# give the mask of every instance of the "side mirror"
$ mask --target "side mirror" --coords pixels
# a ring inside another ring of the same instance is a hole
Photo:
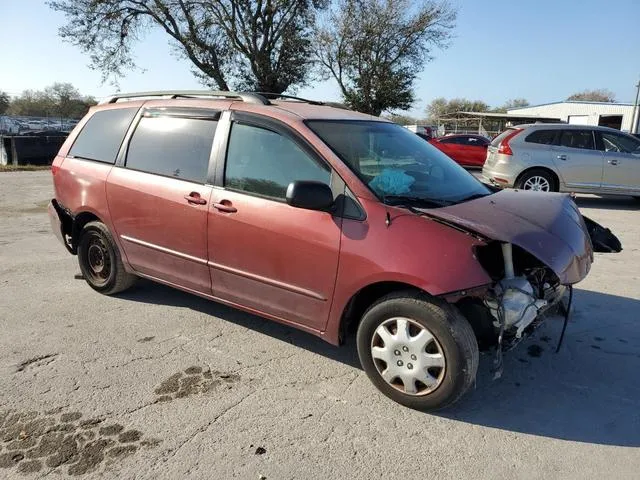
[[[334,204],[333,194],[330,187],[325,183],[314,181],[294,181],[288,185],[286,196],[286,202],[291,206],[304,209],[322,211],[330,211]]]

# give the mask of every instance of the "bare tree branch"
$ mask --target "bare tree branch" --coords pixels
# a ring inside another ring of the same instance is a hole
[[[311,41],[316,12],[325,8],[329,0],[49,0],[49,6],[65,14],[67,22],[59,31],[62,38],[78,47],[90,56],[92,67],[102,71],[104,80],[110,76],[121,77],[127,71],[135,67],[133,48],[151,28],[161,28],[174,43],[182,56],[190,61],[194,68],[194,72],[206,85],[215,84],[219,89],[228,90],[230,86],[237,88],[256,89],[278,93],[306,83],[312,70]]]
[[[339,85],[344,101],[352,108],[378,116],[384,111],[396,109],[408,109],[414,101],[413,85],[417,75],[431,58],[431,48],[447,48],[456,17],[456,11],[447,1],[419,0],[339,0],[318,27],[314,43],[316,59],[324,66]]]

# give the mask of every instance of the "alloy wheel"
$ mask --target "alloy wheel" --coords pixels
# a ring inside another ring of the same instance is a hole
[[[544,177],[540,176],[532,176],[526,180],[523,186],[523,189],[526,190],[538,191],[549,192],[551,188],[549,180]]]

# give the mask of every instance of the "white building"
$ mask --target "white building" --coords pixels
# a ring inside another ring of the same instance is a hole
[[[557,102],[508,110],[508,114],[537,116],[558,119],[573,124],[606,126],[628,132],[632,131],[634,104],[579,101],[562,101]],[[638,119],[640,112],[635,112],[636,127],[633,131],[638,133]]]

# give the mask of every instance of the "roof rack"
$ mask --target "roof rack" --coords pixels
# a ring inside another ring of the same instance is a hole
[[[275,93],[267,92],[250,92],[253,94],[259,95],[266,98],[272,100],[280,99],[291,100],[295,100],[313,105],[325,105],[325,103],[320,101],[311,100],[299,97],[294,96]]]
[[[249,103],[268,105],[270,104],[269,100],[261,94],[246,92],[216,91],[204,90],[169,90],[167,91],[154,91],[130,93],[115,94],[106,98],[99,104],[111,104],[116,103],[120,100],[125,99],[130,99],[150,97],[167,97],[171,99],[180,98],[217,97],[240,100]]]

